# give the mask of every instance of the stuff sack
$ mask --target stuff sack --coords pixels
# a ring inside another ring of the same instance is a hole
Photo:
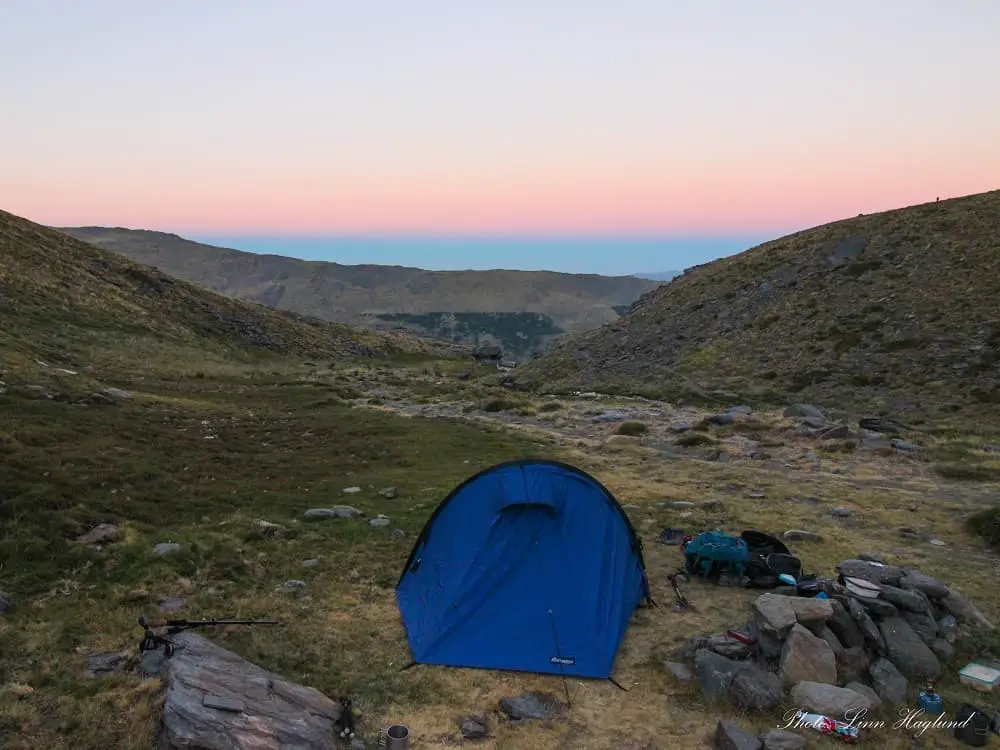
[[[773,536],[755,530],[747,530],[742,533],[740,538],[746,543],[748,551],[746,574],[750,580],[748,586],[752,588],[774,588],[780,583],[779,576],[783,574],[789,574],[798,581],[802,578],[803,569],[801,561],[790,553],[786,545]]]
[[[733,574],[741,578],[746,575],[749,552],[747,544],[743,539],[718,531],[705,532],[690,540],[684,545],[685,567],[688,573],[706,578],[716,578],[723,573]]]

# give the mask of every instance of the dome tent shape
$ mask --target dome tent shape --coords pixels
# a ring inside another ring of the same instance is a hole
[[[397,585],[396,598],[415,663],[556,674],[574,677],[610,678],[617,651],[637,605],[650,599],[641,543],[619,502],[600,482],[581,470],[559,461],[524,459],[499,464],[479,472],[455,488],[435,510],[416,541]]]

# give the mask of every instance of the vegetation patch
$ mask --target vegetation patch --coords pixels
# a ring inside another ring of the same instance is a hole
[[[630,436],[640,436],[646,434],[648,428],[646,424],[640,421],[626,421],[619,425],[616,431],[616,434]]]

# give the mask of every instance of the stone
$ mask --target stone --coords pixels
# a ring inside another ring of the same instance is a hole
[[[786,418],[811,418],[826,421],[826,417],[821,410],[812,405],[799,403],[790,405],[784,410],[783,415]]]
[[[696,652],[694,661],[695,671],[701,692],[704,697],[709,699],[722,697],[727,694],[732,678],[742,665],[741,662],[734,661],[706,649],[700,649]]]
[[[865,645],[865,638],[857,623],[841,602],[835,599],[830,599],[832,613],[827,625],[837,638],[846,648],[861,647]]]
[[[880,618],[894,617],[898,615],[898,611],[896,607],[889,602],[879,598],[874,599],[865,597],[859,597],[849,593],[850,598],[854,599],[870,612]]]
[[[760,596],[752,603],[755,620],[761,632],[780,638],[784,637],[797,622],[796,614],[790,602],[792,598],[772,593],[768,593]]]
[[[893,449],[904,452],[914,452],[919,451],[920,447],[914,443],[896,438],[890,439],[890,445]]]
[[[381,497],[388,499],[393,499],[397,497],[397,487],[388,487],[379,490],[378,493]]]
[[[953,646],[946,639],[938,638],[933,641],[930,645],[931,649],[943,664],[950,664],[954,659],[955,651]]]
[[[804,530],[795,529],[786,531],[781,535],[786,541],[801,542],[822,542],[823,538],[820,534]]]
[[[718,414],[712,415],[705,420],[709,423],[718,426],[723,426],[733,424],[735,420],[735,415],[731,413],[722,413]]]
[[[124,671],[128,661],[128,655],[123,652],[106,652],[89,655],[85,658],[83,679],[91,680],[111,674],[119,673]]]
[[[732,407],[728,410],[729,413],[746,415],[747,414],[751,414],[753,410],[749,405],[740,405]]]
[[[784,693],[781,681],[778,676],[752,663],[745,663],[732,675],[727,692],[729,698],[736,707],[744,711],[759,712],[769,712],[779,706],[783,698]]]
[[[883,619],[878,625],[887,646],[887,657],[907,678],[920,680],[934,680],[941,676],[942,670],[940,663],[936,656],[904,619],[897,617]]]
[[[723,719],[718,722],[714,738],[714,749],[719,750],[760,750],[761,742],[758,738],[742,729],[739,725],[732,721]]]
[[[520,721],[536,719],[547,720],[560,716],[566,712],[567,706],[550,695],[539,692],[530,692],[518,697],[505,697],[500,700],[500,710],[514,721]]]
[[[302,589],[306,587],[306,582],[299,580],[289,580],[276,587],[278,592],[288,593]]]
[[[688,665],[678,662],[666,661],[664,665],[665,670],[672,674],[674,678],[683,683],[689,683],[695,681],[695,676],[693,670]]]
[[[824,623],[820,628],[815,625],[810,629],[815,635],[827,642],[836,657],[845,649],[832,631]]]
[[[709,636],[701,645],[716,653],[731,659],[740,660],[747,658],[750,654],[750,646],[723,634]]]
[[[901,616],[926,645],[931,646],[937,638],[937,624],[933,618],[927,614],[919,614],[914,612],[902,611]]]
[[[851,516],[853,512],[851,509],[844,507],[835,507],[829,511],[829,514],[835,517],[846,518]]]
[[[832,606],[829,599],[822,599],[811,597],[789,597],[789,602],[795,614],[797,622],[804,624],[826,622],[831,618],[833,613]]]
[[[254,522],[254,527],[261,536],[265,538],[280,538],[287,530],[285,526],[267,521],[262,519],[259,519]]]
[[[949,588],[935,579],[918,571],[906,569],[900,581],[900,586],[906,588],[912,588],[921,591],[929,597],[933,599],[942,599],[948,596],[950,592]]]
[[[848,689],[829,684],[812,681],[801,681],[793,687],[790,694],[790,700],[796,709],[825,715],[837,719],[843,719],[849,714],[861,711],[872,711],[872,702],[869,697]]]
[[[940,600],[941,606],[959,621],[970,624],[974,624],[988,630],[995,630],[995,625],[982,614],[974,604],[957,592],[951,591],[949,595]]]
[[[82,544],[100,546],[115,541],[120,535],[119,529],[113,524],[107,523],[102,523],[77,537],[76,541]]]
[[[869,674],[875,690],[881,699],[887,703],[899,705],[905,704],[907,700],[908,684],[906,677],[900,672],[892,662],[885,658],[879,658],[869,667]]]
[[[352,518],[362,515],[362,511],[350,506],[338,505],[330,508],[316,508],[307,510],[303,515],[303,520],[322,520],[334,518]]]
[[[854,598],[848,598],[847,602],[848,610],[863,635],[866,642],[870,642],[879,653],[885,653],[886,645],[881,632],[864,607]]]
[[[103,390],[103,393],[116,399],[123,400],[130,400],[133,398],[133,394],[126,390],[114,387],[108,387]]]
[[[356,486],[347,487],[342,489],[342,494],[356,494],[362,491],[361,487]]]
[[[153,548],[153,553],[158,556],[164,556],[179,551],[182,545],[172,542],[166,543],[158,543]]]
[[[390,525],[391,521],[388,517],[382,516],[377,516],[379,517],[372,518],[369,522],[370,525],[375,528],[383,528]]]
[[[821,430],[817,436],[821,440],[845,440],[852,436],[849,425],[845,424],[837,424]]]
[[[757,624],[755,619],[752,616],[744,628],[748,635],[757,640],[758,653],[763,659],[771,661],[776,661],[780,659],[781,652],[783,644],[782,640],[772,635],[762,632]]]
[[[689,509],[695,507],[695,503],[690,501],[673,501],[669,503],[669,507],[673,509],[684,510]]]
[[[857,681],[853,681],[846,684],[845,688],[867,697],[871,701],[872,711],[878,711],[882,705],[882,701],[874,689],[867,685]]]
[[[857,559],[843,561],[838,569],[844,576],[858,578],[879,584],[898,586],[903,574],[901,569],[897,566],[885,565]]]
[[[762,750],[804,750],[807,746],[807,740],[800,735],[786,730],[778,729],[772,729],[758,736],[762,744]]]
[[[179,647],[160,669],[167,686],[163,709],[162,747],[177,750],[184,748],[229,748],[252,747],[256,750],[277,750],[290,747],[307,748],[311,750],[335,750],[334,724],[340,713],[340,704],[314,689],[290,682],[279,675],[265,670],[191,632],[185,632],[171,638]],[[218,696],[229,702],[242,703],[242,710],[238,713],[218,710],[205,705],[205,696]]]
[[[838,679],[838,684],[843,685],[847,683],[863,680],[868,673],[871,661],[864,647],[853,647],[841,650],[836,656]]]
[[[895,606],[900,609],[915,613],[923,613],[928,611],[928,599],[918,591],[905,589],[887,585],[881,585],[881,597]]]
[[[814,635],[801,625],[796,624],[789,634],[782,649],[779,671],[779,675],[785,684],[793,684],[804,681],[812,681],[836,684],[838,679],[835,654],[826,641]]]
[[[308,559],[302,560],[300,564],[304,567],[313,567],[317,566],[320,562],[318,558],[312,558]]]
[[[942,638],[949,640],[953,639],[957,635],[958,629],[958,622],[954,615],[947,615],[938,620],[938,635]]]
[[[485,716],[479,715],[470,715],[459,718],[458,722],[459,728],[463,738],[473,740],[485,738],[489,736],[489,728]]]

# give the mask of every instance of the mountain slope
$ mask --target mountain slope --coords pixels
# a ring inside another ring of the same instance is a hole
[[[648,279],[524,271],[433,271],[397,266],[361,265],[354,266],[251,253],[197,243],[172,234],[119,228],[81,227],[58,230],[220,293],[338,322],[384,328],[403,328],[468,344],[501,342],[510,353],[524,356],[541,349],[565,333],[583,332],[618,318],[615,306],[627,306],[659,283]]]
[[[308,357],[337,357],[429,349],[433,343],[397,335],[361,331],[218,295],[9,213],[0,211],[0,353],[6,366],[42,358],[58,362],[143,354],[143,347],[220,353],[224,350],[248,354],[267,352]]]
[[[1000,339],[1000,190],[835,222],[768,242],[732,257],[697,267],[641,298],[625,318],[561,344],[519,372],[518,383],[525,387],[578,388],[672,396],[721,388],[747,398],[807,400],[835,407],[879,408],[896,412],[954,411],[1000,404],[1000,367],[996,354]]]

